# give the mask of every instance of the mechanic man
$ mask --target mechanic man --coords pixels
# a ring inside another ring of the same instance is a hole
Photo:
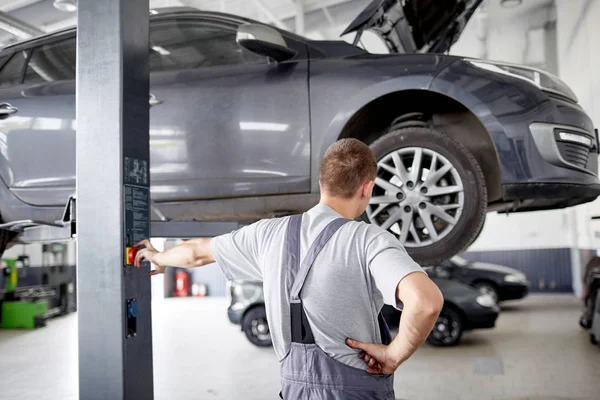
[[[302,215],[262,220],[220,237],[190,240],[159,254],[146,240],[138,245],[146,247],[137,252],[136,267],[145,259],[155,264],[156,268],[151,274],[164,273],[166,266],[197,267],[217,262],[229,280],[251,280],[264,282],[265,305],[275,352],[280,362],[283,399],[394,399],[393,374],[400,365],[412,355],[428,336],[443,306],[443,298],[438,288],[409,256],[399,241],[392,234],[377,226],[354,220],[364,212],[370,200],[377,171],[376,158],[368,146],[356,139],[342,139],[330,146],[323,158],[320,171],[321,202]],[[380,312],[384,303],[403,309],[399,333],[393,341]]]

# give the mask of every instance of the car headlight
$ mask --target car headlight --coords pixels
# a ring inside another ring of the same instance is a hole
[[[496,302],[494,301],[493,297],[487,294],[481,294],[483,295],[479,295],[476,299],[476,302],[480,305],[484,307],[492,308],[492,307],[496,306]]]
[[[578,102],[577,97],[567,84],[557,77],[545,71],[535,68],[518,65],[503,63],[478,60],[465,60],[476,67],[528,81],[544,91],[555,93],[568,98],[575,102]]]
[[[517,283],[523,283],[527,282],[527,279],[525,275],[520,273],[513,273],[515,274],[511,274],[505,275],[504,279],[506,282]]]

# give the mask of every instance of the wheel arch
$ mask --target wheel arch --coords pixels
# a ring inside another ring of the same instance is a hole
[[[474,113],[459,101],[441,93],[423,89],[408,89],[389,93],[373,99],[357,110],[347,121],[336,139],[345,138],[357,138],[367,143],[371,143],[386,133],[387,129],[397,117],[413,113],[422,113],[433,127],[462,144],[472,153],[484,172],[488,194],[488,203],[501,199],[502,195],[501,180],[501,170],[496,147],[486,127]]]
[[[471,285],[474,286],[481,283],[484,284],[488,284],[494,288],[497,292],[499,296],[500,285],[492,279],[487,278],[483,277],[477,277],[472,281]]]
[[[461,319],[462,325],[462,330],[466,330],[468,320],[466,315],[462,309],[457,304],[450,300],[444,299],[444,307],[451,309],[458,314]]]

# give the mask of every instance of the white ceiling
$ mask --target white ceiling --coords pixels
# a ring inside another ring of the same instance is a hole
[[[555,2],[552,0],[523,0],[520,6],[513,8],[508,8],[501,6],[501,0],[486,0],[486,1],[479,11],[485,11],[491,23],[498,22],[513,18],[516,16],[530,13],[541,8],[548,7]]]
[[[313,38],[336,39],[348,23],[368,4],[370,0],[150,0],[150,8],[182,6],[190,6],[204,10],[225,12],[235,14],[279,26],[291,30],[295,29],[296,1],[302,1],[305,14],[305,35]],[[0,11],[8,12],[13,16],[22,20],[45,31],[52,31],[74,25],[76,21],[76,13],[60,12],[53,7],[53,0],[0,0]],[[505,8],[500,6],[500,0],[486,0],[485,4],[478,13],[485,13],[489,23],[500,23],[505,19],[531,12],[535,9],[553,4],[553,0],[524,0],[520,6],[515,8]],[[17,39],[8,34],[0,32],[0,42],[6,43]]]

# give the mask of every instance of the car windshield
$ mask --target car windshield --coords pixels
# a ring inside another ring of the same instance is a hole
[[[455,256],[450,259],[450,260],[452,263],[460,267],[464,267],[468,266],[469,262],[469,261],[463,258],[458,256]]]

